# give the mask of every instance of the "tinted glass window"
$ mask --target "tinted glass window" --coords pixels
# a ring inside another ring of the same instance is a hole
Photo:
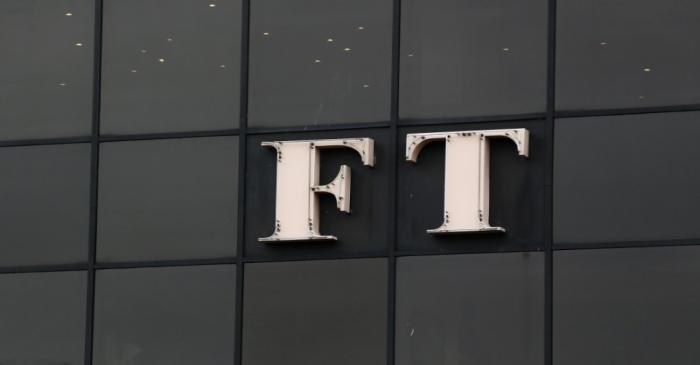
[[[564,109],[616,108],[700,103],[700,71],[697,66],[700,62],[700,2],[689,0],[656,1],[652,0],[620,0],[616,1],[598,0],[581,1],[577,0],[560,0],[557,4],[557,108]]]
[[[86,312],[86,274],[82,272],[59,272],[55,273],[6,274],[0,275],[0,291],[2,298],[0,305],[0,364],[14,365],[19,364],[43,365],[54,364],[69,364],[74,365],[83,364],[85,340],[84,336]]]
[[[104,0],[104,43],[102,87],[102,133],[113,134],[194,131],[238,128],[240,56],[240,0],[199,1],[195,0]]]
[[[78,136],[89,135],[91,130],[92,110],[93,45],[94,19],[94,0],[3,0],[0,4],[0,47],[3,51],[0,60],[0,140]]]
[[[235,308],[235,266],[222,265],[189,267],[111,270],[98,271],[96,279],[95,320],[95,331],[93,363],[97,365],[128,364],[135,365],[170,364],[232,364],[234,356]]]
[[[250,365],[284,364],[293,365],[362,364],[373,365],[386,364],[386,350],[387,265],[384,259],[292,262],[251,264],[246,265],[244,306],[243,363]]]
[[[544,183],[545,153],[547,146],[543,121],[522,122],[474,123],[455,125],[401,128],[399,142],[398,180],[397,185],[399,190],[397,215],[398,225],[398,248],[408,250],[426,250],[438,252],[491,251],[534,249],[543,245]],[[514,142],[504,138],[489,139],[490,167],[489,179],[490,187],[489,221],[492,226],[504,227],[506,231],[477,234],[430,234],[425,231],[440,226],[444,220],[445,164],[445,141],[437,141],[426,145],[421,151],[416,163],[405,161],[406,134],[443,131],[464,131],[526,127],[530,131],[529,144],[529,157],[519,156]]]
[[[0,231],[2,235],[0,242],[0,265],[8,266],[75,263],[85,261],[88,252],[90,196],[90,144],[85,144],[19,147],[0,148],[0,170],[2,174],[0,181]]]
[[[523,113],[544,111],[546,98],[547,14],[547,0],[528,1],[510,0],[501,1],[479,0],[456,1],[452,0],[402,0],[401,89],[401,117],[406,118],[451,117],[496,114]]]
[[[611,249],[555,252],[554,264],[554,363],[572,365],[596,364],[605,365],[629,364],[650,365],[669,363],[684,365],[697,364],[700,354],[697,340],[700,336],[700,314],[697,310],[700,306],[700,247],[675,247],[667,248]]]
[[[236,251],[238,170],[238,137],[215,137],[211,138],[181,139],[106,143],[101,145],[98,240],[98,257],[100,261],[185,259],[235,256]]]
[[[524,364],[541,365],[544,360],[544,262],[542,253],[511,253],[444,256],[412,257],[400,258],[397,264],[396,359],[396,365],[469,364]]]
[[[246,254],[250,257],[301,257],[329,255],[381,253],[386,252],[389,233],[389,206],[386,201],[389,191],[389,172],[392,166],[389,162],[390,153],[387,149],[390,139],[386,129],[374,129],[333,132],[309,133],[302,136],[291,136],[287,134],[270,134],[250,136],[247,146],[248,170],[246,174],[247,183],[246,218]],[[319,194],[319,230],[321,234],[333,235],[337,237],[338,241],[284,242],[259,242],[258,238],[268,237],[274,232],[275,226],[276,182],[276,171],[277,155],[275,149],[261,146],[261,142],[300,139],[359,138],[362,137],[374,138],[376,163],[374,167],[364,166],[358,152],[349,148],[324,149],[320,154],[320,182],[325,183],[331,182],[338,174],[341,164],[349,165],[351,174],[350,214],[338,210],[335,198],[329,194]]]
[[[390,101],[390,80],[392,37],[392,0],[305,0],[299,1],[277,0],[256,0],[251,3],[251,50],[249,126],[282,126],[369,122],[389,119]]]
[[[577,243],[611,241],[643,241],[696,238],[700,237],[700,227],[697,223],[697,208],[700,203],[700,171],[697,167],[697,157],[700,153],[697,137],[700,133],[700,112],[691,112],[565,119],[558,120],[555,132],[554,209],[554,235],[558,243]]]

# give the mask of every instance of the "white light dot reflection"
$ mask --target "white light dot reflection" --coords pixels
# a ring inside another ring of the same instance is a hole
[[[133,69],[129,71],[132,73],[136,73],[139,71],[135,69]]]
[[[643,71],[646,72],[650,72],[653,70],[650,68],[644,68]]]
[[[599,43],[601,46],[607,46],[608,44],[608,43],[604,41]]]
[[[214,3],[210,3],[208,6],[211,8],[215,8],[217,5]]]
[[[359,26],[358,25],[357,30],[363,30],[366,28],[363,26]]]
[[[644,96],[641,96],[637,97],[641,100],[646,98]]]
[[[362,87],[364,88],[368,88],[371,86],[368,84],[363,84]]]
[[[59,82],[59,83],[58,85],[62,87],[68,86],[67,85],[67,83],[63,82]]]
[[[314,63],[320,63],[323,62],[319,59],[316,59],[315,58]]]
[[[327,42],[332,43],[330,42],[334,42],[334,39],[333,38],[329,38],[328,37]]]
[[[410,53],[412,54],[408,54],[407,57],[411,58],[414,57],[414,54]]]
[[[173,38],[167,38],[168,43],[169,42],[172,42],[173,40]]]
[[[144,54],[147,53],[147,50],[143,49],[139,51],[141,52],[140,53]]]
[[[163,58],[159,58],[158,61],[160,63],[165,63],[166,60]]]
[[[219,68],[224,69],[228,67],[224,64],[220,64],[222,65],[219,65]]]
[[[80,47],[84,46],[83,45],[83,43],[79,42],[75,43],[75,46]]]
[[[70,17],[71,16],[74,14],[70,12],[66,12],[65,15],[66,16]]]
[[[510,50],[510,48],[506,47],[505,47],[501,49],[505,52],[509,52]]]
[[[343,51],[346,52],[350,52],[351,50],[351,48],[344,48]]]

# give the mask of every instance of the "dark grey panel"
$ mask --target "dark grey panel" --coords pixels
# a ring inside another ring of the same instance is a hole
[[[2,174],[0,181],[0,231],[2,235],[0,242],[0,265],[7,266],[78,263],[86,261],[88,252],[90,197],[90,144],[85,144],[19,147],[0,148],[0,170]]]
[[[544,196],[545,188],[544,175],[548,142],[542,120],[513,122],[481,123],[400,128],[398,155],[398,208],[397,212],[398,228],[398,247],[403,250],[427,250],[443,252],[499,251],[543,248]],[[405,145],[407,133],[446,131],[462,131],[505,128],[527,128],[530,132],[530,157],[518,156],[516,145],[508,139],[491,139],[490,190],[490,225],[505,227],[506,233],[490,232],[466,234],[442,235],[428,234],[426,230],[436,228],[444,221],[444,210],[445,142],[436,142],[429,144],[421,151],[417,163],[405,161]]]
[[[104,40],[102,88],[101,133],[108,134],[175,132],[238,128],[240,57],[241,0],[200,1],[196,0],[104,0]]]
[[[250,365],[284,364],[291,365],[356,365],[377,365],[386,363],[387,328],[387,264],[385,259],[349,260],[266,263],[246,265],[244,305],[243,347],[243,364]]]
[[[450,117],[538,112],[545,111],[547,62],[547,0],[526,1],[514,0],[493,1],[489,0],[408,0],[402,2],[401,84],[400,101],[402,118]]]
[[[392,30],[392,0],[305,0],[299,1],[277,0],[256,0],[251,3],[251,48],[249,125],[255,127],[267,126],[276,127],[286,126],[370,122],[389,119],[390,101]]]
[[[0,275],[0,292],[3,296],[0,305],[0,364],[15,365],[44,365],[55,364],[76,365],[83,364],[85,340],[84,336],[86,312],[86,280],[87,276],[85,272],[59,272],[53,273],[9,274]]]
[[[700,148],[697,137],[700,133],[700,112],[689,112],[566,119],[557,120],[555,137],[554,186],[554,236],[557,243],[577,243],[619,241],[645,241],[696,238],[700,238],[700,227],[697,223],[697,208],[700,203],[700,171],[697,167]]]
[[[393,167],[389,157],[390,136],[387,129],[370,129],[327,132],[306,133],[302,135],[276,134],[250,136],[247,144],[246,227],[245,252],[248,257],[302,257],[326,255],[359,254],[380,254],[386,252],[390,229],[388,221],[390,208],[387,198],[394,188],[388,185],[389,172]],[[351,149],[328,149],[321,153],[320,182],[330,182],[335,178],[341,165],[348,165],[352,171],[351,214],[338,211],[334,197],[328,194],[323,194],[319,197],[320,205],[320,233],[334,235],[339,239],[335,241],[291,242],[272,243],[268,242],[259,242],[258,238],[270,236],[274,229],[275,223],[276,152],[272,148],[260,146],[262,141],[305,139],[351,138],[354,137],[369,137],[375,140],[376,163],[374,167],[363,166],[359,153]]]
[[[96,279],[95,320],[95,331],[93,363],[99,365],[127,364],[132,365],[175,364],[232,364],[234,360],[235,304],[235,267],[231,265],[115,270],[98,271]]]
[[[544,260],[543,253],[508,253],[504,254],[482,254],[399,258],[397,265],[396,332],[396,365],[468,364],[541,365],[544,361]]]
[[[0,47],[3,51],[0,60],[0,140],[82,136],[89,135],[91,130],[92,102],[94,0],[3,0],[0,4]]]
[[[560,251],[555,253],[554,262],[554,364],[581,365],[597,364],[602,365],[634,364],[643,365],[669,364],[680,365],[693,365],[698,363],[700,352],[697,341],[700,336],[700,269],[700,247],[684,247],[615,249],[572,251]]]
[[[560,0],[557,4],[557,108],[562,109],[583,109],[637,107],[681,104],[700,103],[700,71],[697,66],[700,62],[700,2],[689,0],[658,1],[654,0],[587,0]]]
[[[237,235],[238,137],[214,137],[210,138],[180,139],[106,143],[101,145],[98,226],[98,260],[103,261],[123,261],[209,258],[235,256]]]

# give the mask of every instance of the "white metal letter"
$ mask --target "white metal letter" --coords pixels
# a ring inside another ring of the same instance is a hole
[[[489,138],[508,138],[516,144],[518,154],[527,157],[529,153],[529,133],[527,129],[505,129],[503,130],[485,130],[429,133],[408,134],[406,142],[406,157],[408,161],[416,162],[418,155],[424,146],[432,141],[441,140],[446,141],[445,163],[444,221],[440,227],[426,231],[433,234],[472,232],[497,231],[504,232],[505,228],[489,226],[489,167],[490,159]]]
[[[276,202],[276,213],[275,230],[271,236],[258,239],[267,242],[313,240],[337,240],[336,236],[319,234],[319,204],[317,194],[326,193],[335,196],[338,210],[350,213],[350,199],[351,169],[346,165],[341,165],[339,172],[333,181],[324,185],[319,185],[320,159],[320,150],[328,148],[351,148],[355,150],[361,155],[363,164],[367,166],[374,166],[374,141],[370,138],[349,138],[345,139],[329,139],[319,140],[263,142],[261,146],[267,146],[275,148],[277,153]]]

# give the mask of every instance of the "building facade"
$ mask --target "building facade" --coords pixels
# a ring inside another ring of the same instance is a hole
[[[3,0],[0,4],[0,360],[1,365],[303,364],[424,365],[487,364],[491,365],[694,364],[700,363],[700,189],[700,3],[687,0],[351,0]],[[527,132],[527,141],[485,137],[477,155],[448,154],[449,137],[425,145],[413,162],[407,153],[417,141],[412,135],[448,131],[461,138],[496,130]],[[278,143],[336,140],[337,147],[359,139],[371,142],[372,149],[320,148],[280,174],[289,156]],[[473,201],[478,226],[504,228],[471,232],[427,232],[444,224],[460,225],[460,210]],[[301,214],[308,214],[309,230],[335,239],[260,240],[282,235]],[[298,172],[308,180],[298,194],[286,194]],[[474,196],[458,198],[466,178],[479,186]]]

